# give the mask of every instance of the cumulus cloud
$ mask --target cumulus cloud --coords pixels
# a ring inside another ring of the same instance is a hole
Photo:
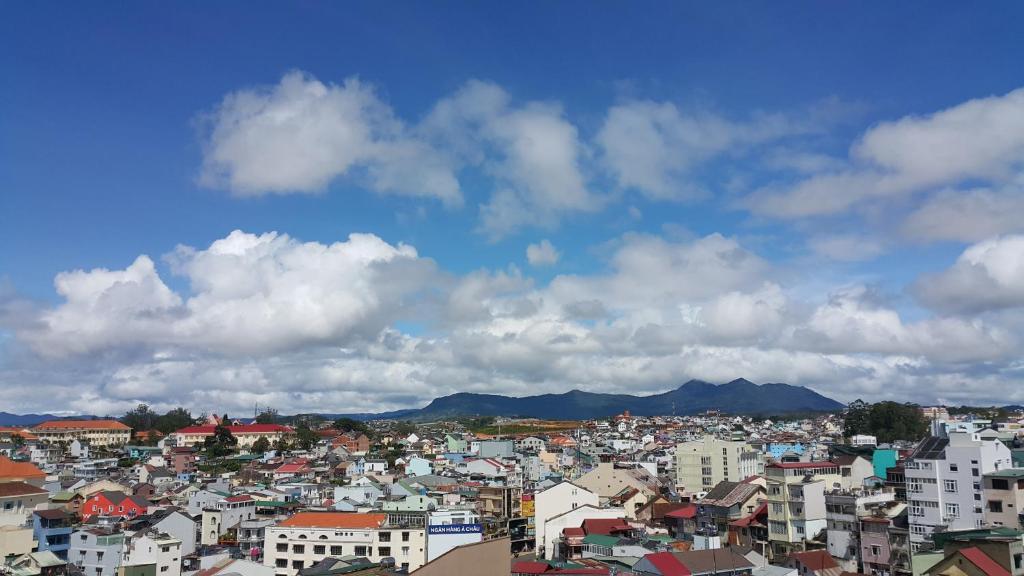
[[[547,238],[540,241],[541,242],[528,245],[526,251],[527,259],[530,265],[535,266],[550,266],[556,264],[560,258],[560,254]]]
[[[737,377],[804,384],[844,401],[862,396],[927,401],[931,392],[957,398],[966,382],[992,382],[993,373],[1004,377],[991,393],[1012,402],[1020,327],[991,318],[938,315],[910,320],[891,303],[863,286],[835,289],[820,302],[737,239],[716,234],[688,239],[629,234],[612,243],[604,270],[588,275],[562,275],[541,286],[515,267],[449,275],[410,246],[388,244],[376,236],[355,234],[334,244],[302,242],[280,233],[252,234],[237,231],[202,248],[179,247],[166,258],[170,272],[186,281],[189,289],[172,290],[149,258],[142,256],[124,269],[60,273],[56,284],[61,303],[29,309],[30,320],[7,326],[17,337],[1,346],[0,381],[13,391],[9,402],[23,411],[49,409],[72,383],[77,389],[61,410],[116,413],[144,400],[163,410],[180,403],[197,410],[248,410],[256,402],[286,411],[361,412],[416,407],[435,397],[460,391],[522,395],[580,388],[595,391],[645,393],[672,389],[691,377],[721,382]],[[995,266],[985,280],[1007,292],[1016,280],[1001,263],[1019,260],[1020,238],[1008,237],[994,247],[975,246],[961,258],[975,266]]]
[[[1024,306],[1024,235],[1010,235],[980,242],[968,247],[947,270],[921,278],[913,287],[913,292],[926,304],[942,311],[969,314]]]
[[[791,185],[776,183],[765,186],[746,199],[745,206],[759,214],[782,218],[797,218],[841,213],[871,201],[897,198],[924,191],[978,180],[994,183],[1004,183],[1017,178],[1024,163],[1024,90],[1019,89],[1004,95],[971,100],[926,116],[909,116],[893,122],[883,122],[866,131],[852,147],[846,165],[816,173]]]
[[[209,186],[225,188],[240,196],[322,192],[334,180],[343,176],[355,176],[377,192],[412,196],[434,197],[450,204],[461,203],[461,191],[453,168],[443,154],[412,133],[377,96],[372,88],[353,77],[339,85],[325,84],[298,71],[284,76],[275,87],[240,90],[228,95],[207,119],[209,129],[205,142],[201,182]]]
[[[181,246],[169,258],[173,272],[188,278],[192,293],[186,297],[171,291],[159,276],[150,257],[141,256],[125,270],[78,271],[57,275],[56,288],[65,301],[42,315],[41,326],[25,332],[25,338],[42,354],[57,356],[92,352],[122,346],[142,346],[154,349],[190,349],[223,354],[248,354],[286,351],[313,344],[341,344],[347,339],[375,336],[427,282],[435,269],[432,262],[420,259],[414,249],[406,245],[392,246],[373,235],[352,234],[347,241],[332,244],[304,243],[276,233],[256,235],[236,231],[202,250]]]

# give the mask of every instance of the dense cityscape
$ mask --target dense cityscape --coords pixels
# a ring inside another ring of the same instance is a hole
[[[1024,413],[1000,409],[962,409],[858,401],[840,412],[770,420],[709,411],[696,416],[635,416],[626,411],[599,420],[559,421],[487,416],[424,422],[340,418],[332,422],[316,415],[284,417],[269,409],[247,419],[214,414],[193,419],[184,408],[159,415],[143,404],[119,419],[63,419],[0,428],[0,488],[3,572],[17,576],[205,576],[236,574],[251,576],[387,575],[391,574],[513,576],[557,574],[672,576],[683,574],[789,576],[819,575],[1014,574],[1021,569],[1024,541]]]
[[[754,0],[215,0],[0,0],[0,576],[1024,576],[1024,1]]]

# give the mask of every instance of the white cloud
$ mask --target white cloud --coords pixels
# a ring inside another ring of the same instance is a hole
[[[968,247],[950,268],[940,273],[926,276],[916,282],[912,290],[925,303],[940,310],[957,313],[972,314],[987,311],[1024,306],[1024,235],[1010,235],[977,243]]]
[[[541,242],[528,245],[526,251],[527,259],[530,265],[535,266],[550,266],[556,264],[560,258],[560,254],[551,243],[548,239],[543,239]]]
[[[593,212],[602,207],[603,200],[588,189],[582,165],[586,152],[575,126],[565,118],[561,106],[555,103],[529,102],[521,106],[513,106],[507,93],[492,82],[470,81],[454,95],[439,102],[423,124],[422,131],[452,149],[464,162],[479,166],[495,179],[495,189],[489,201],[481,207],[481,228],[495,240],[527,226],[553,227],[566,214]]]
[[[896,198],[927,190],[978,180],[994,183],[1005,183],[1017,177],[1024,166],[1024,88],[1004,95],[975,99],[926,116],[908,116],[897,121],[881,123],[866,131],[851,148],[849,160],[845,167],[820,172],[794,184],[772,184],[764,187],[746,199],[745,206],[759,214],[782,218],[796,218],[837,214],[872,201]]]
[[[241,90],[228,95],[209,118],[210,128],[205,147],[201,181],[208,186],[227,188],[239,196],[322,192],[334,179],[362,171],[368,186],[381,193],[433,197],[450,204],[461,203],[461,192],[453,169],[446,158],[421,139],[417,139],[367,85],[352,77],[340,85],[326,84],[298,71],[284,76],[275,87]]]
[[[844,401],[859,397],[928,400],[931,394],[962,398],[964,387],[975,381],[991,387],[991,396],[1013,401],[1021,379],[1015,375],[1021,327],[1001,318],[926,317],[912,321],[863,286],[833,291],[823,303],[735,239],[718,235],[670,240],[653,236],[627,235],[611,245],[607,269],[597,274],[560,276],[540,287],[516,268],[478,271],[458,277],[445,274],[409,246],[388,244],[373,235],[355,235],[338,244],[302,243],[285,235],[235,232],[202,249],[180,248],[168,257],[172,272],[188,281],[190,289],[173,292],[146,257],[122,270],[75,271],[57,276],[62,303],[26,312],[37,316],[9,327],[18,337],[3,346],[0,380],[20,411],[50,409],[72,384],[77,392],[59,407],[68,410],[119,412],[143,400],[163,409],[182,404],[197,410],[248,411],[255,402],[284,411],[374,411],[418,406],[435,397],[463,390],[520,395],[581,389],[614,392],[656,392],[675,387],[691,377],[723,382],[736,377],[804,384]],[[1003,244],[962,258],[997,268],[986,281],[1005,289],[1018,280],[1002,263],[1022,260]],[[423,327],[405,334],[398,329],[410,322]]]
[[[973,189],[965,191],[947,190],[934,195],[913,211],[902,225],[901,231],[905,238],[923,241],[950,241],[975,242],[1008,233],[1024,230],[1024,221],[1020,216],[1024,211],[1024,183],[998,190],[986,189]]]
[[[734,122],[708,112],[684,115],[672,102],[632,101],[611,107],[595,140],[602,151],[602,160],[621,188],[634,189],[654,200],[676,200],[697,198],[707,194],[690,173],[699,165],[720,154],[739,151],[750,146],[814,130],[810,124],[797,122],[781,114],[760,115],[744,123]]]
[[[170,258],[173,270],[190,281],[192,294],[185,298],[171,291],[160,279],[151,260],[143,255],[124,271],[93,270],[59,274],[56,288],[66,301],[42,315],[42,327],[25,332],[25,336],[40,353],[57,356],[90,352],[121,346],[137,346],[159,351],[164,349],[195,350],[224,354],[248,354],[286,351],[317,344],[339,344],[348,339],[373,338],[390,320],[403,311],[404,301],[425,286],[435,270],[431,262],[420,259],[414,249],[406,245],[392,246],[373,235],[352,234],[347,241],[332,244],[302,243],[275,233],[256,235],[236,231],[202,251],[180,246]]]

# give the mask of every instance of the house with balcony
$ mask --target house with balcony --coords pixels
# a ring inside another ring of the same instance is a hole
[[[860,543],[861,525],[860,518],[870,514],[871,510],[884,506],[895,501],[895,495],[891,492],[879,490],[834,490],[825,493],[827,530],[826,534],[827,550],[843,570],[849,572],[858,572],[861,561],[861,547]]]
[[[66,561],[70,547],[70,541],[72,530],[72,518],[64,509],[50,509],[48,510],[37,510],[33,512],[33,536],[37,543],[37,551],[49,551],[58,557]]]
[[[769,538],[775,555],[780,555],[807,550],[809,541],[823,542],[827,525],[825,491],[842,487],[839,465],[830,461],[813,462],[784,462],[771,464],[766,468]]]

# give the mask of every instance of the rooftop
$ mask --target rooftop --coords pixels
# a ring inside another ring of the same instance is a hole
[[[320,512],[298,512],[278,525],[282,527],[336,528],[353,528],[372,529],[381,527],[387,519],[387,514],[370,513]]]

